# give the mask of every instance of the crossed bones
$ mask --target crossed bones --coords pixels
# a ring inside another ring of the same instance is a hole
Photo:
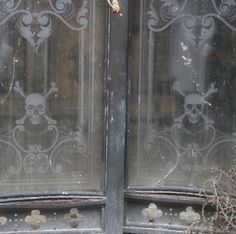
[[[215,83],[210,83],[210,87],[206,93],[204,94],[196,93],[192,93],[187,95],[182,91],[180,87],[180,83],[176,81],[173,85],[173,89],[179,93],[184,99],[184,107],[185,113],[182,115],[173,120],[177,123],[182,123],[184,118],[187,117],[188,121],[193,124],[197,123],[201,117],[204,119],[206,124],[212,124],[215,122],[214,121],[205,116],[203,112],[204,106],[207,102],[206,99],[212,94],[217,92],[218,90],[219,89],[215,88]]]
[[[42,120],[42,118],[46,119],[48,123],[48,125],[54,125],[58,122],[57,121],[52,119],[46,115],[46,102],[49,97],[54,93],[58,91],[58,89],[56,86],[55,82],[51,82],[51,87],[47,93],[48,94],[42,95],[37,93],[33,93],[26,96],[23,90],[20,86],[20,84],[17,80],[13,89],[13,90],[19,93],[25,100],[25,106],[26,114],[20,119],[16,120],[16,124],[19,125],[24,125],[26,119],[29,118],[29,119],[33,125],[39,125]]]

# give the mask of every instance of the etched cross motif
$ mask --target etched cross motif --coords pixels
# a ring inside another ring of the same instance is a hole
[[[7,218],[2,216],[0,218],[0,225],[2,226],[6,224],[7,222]]]
[[[155,222],[158,218],[162,216],[163,214],[162,210],[161,210],[157,208],[156,204],[152,203],[151,202],[148,206],[148,208],[143,209],[142,213],[144,217],[148,218],[149,222]]]
[[[202,218],[201,217],[199,213],[195,212],[191,206],[190,206],[186,208],[186,211],[181,212],[179,215],[180,219],[185,221],[188,225],[198,221]]]
[[[80,214],[78,209],[76,208],[72,208],[69,213],[70,214],[66,214],[65,217],[66,220],[72,228],[77,228],[81,219],[83,218],[83,215]]]
[[[30,216],[26,216],[25,221],[28,224],[32,227],[32,229],[36,230],[40,228],[42,224],[46,222],[46,216],[42,215],[41,215],[39,210],[32,210]]]

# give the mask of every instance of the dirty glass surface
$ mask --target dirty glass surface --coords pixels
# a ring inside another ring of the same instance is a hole
[[[104,1],[43,0],[35,1],[19,0],[0,1],[0,153],[0,194],[37,193],[60,193],[85,191],[97,191],[101,189],[102,174],[103,130],[104,119],[103,110],[103,93],[105,26]]]
[[[131,76],[128,131],[128,184],[130,188],[137,187],[141,188],[180,187],[196,188],[201,186],[215,173],[216,169],[228,170],[234,166],[236,161],[236,130],[235,126],[236,120],[236,13],[235,1],[200,0],[196,1],[180,0],[163,1],[159,0],[130,0],[130,7],[130,75]]]

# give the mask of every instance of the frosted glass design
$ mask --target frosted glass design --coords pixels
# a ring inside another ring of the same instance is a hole
[[[103,137],[104,113],[103,100],[104,54],[105,28],[104,1],[73,0],[58,0],[54,1],[48,0],[30,1],[24,0],[0,1],[0,124],[0,194],[37,193],[60,193],[88,191],[101,191],[103,178],[102,171]]]
[[[236,165],[236,131],[235,127],[236,107],[235,83],[236,59],[236,28],[235,1],[226,1],[203,0],[197,1],[179,0],[163,1],[155,0],[149,1],[143,0],[137,1],[131,0],[130,15],[130,58],[131,88],[129,115],[128,144],[128,186],[145,188],[178,187],[199,188],[210,178],[215,174],[217,169],[229,170]]]

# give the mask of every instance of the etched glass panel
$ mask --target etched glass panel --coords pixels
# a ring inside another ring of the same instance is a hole
[[[90,191],[97,191],[101,189],[102,175],[103,131],[104,118],[103,103],[103,93],[105,29],[105,4],[103,0],[41,0],[37,1],[19,0],[10,0],[8,1],[0,1],[0,122],[0,159],[1,163],[0,176],[0,194],[33,193],[46,193]]]
[[[128,187],[158,188],[162,186],[171,187],[186,187],[195,188],[201,186],[214,175],[217,168],[228,170],[235,166],[236,160],[235,148],[236,136],[235,132],[236,102],[236,95],[235,91],[236,79],[236,1],[226,0],[221,1],[213,0],[172,0],[168,1],[158,0],[130,0],[130,66],[131,80],[128,139]]]

